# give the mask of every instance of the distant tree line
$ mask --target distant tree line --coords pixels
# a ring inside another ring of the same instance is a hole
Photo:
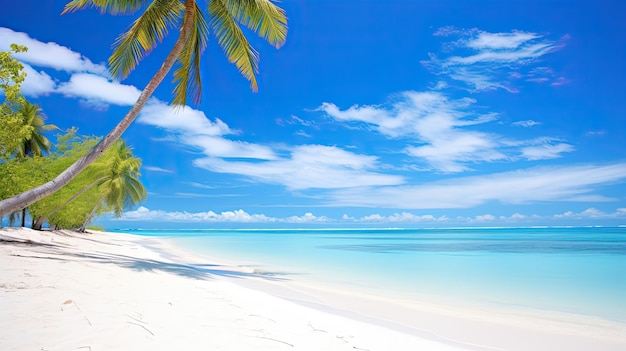
[[[25,47],[13,44],[10,51],[0,52],[0,98],[5,98],[0,105],[0,200],[9,198],[52,180],[95,146],[102,138],[95,136],[80,136],[76,128],[71,128],[56,135],[56,142],[52,143],[45,135],[60,128],[52,124],[46,124],[46,117],[41,107],[28,101],[21,93],[21,85],[25,77],[22,66],[11,54],[27,51]],[[111,212],[117,217],[121,216],[123,211],[146,199],[146,191],[139,180],[141,160],[133,156],[132,149],[126,145],[123,139],[119,139],[100,157],[60,190],[49,196],[45,197],[18,211],[11,213],[8,217],[9,225],[20,224],[24,226],[29,225],[35,229],[41,229],[46,223],[52,228],[85,230],[87,225],[97,216]],[[26,223],[27,213],[31,219],[30,223]]]

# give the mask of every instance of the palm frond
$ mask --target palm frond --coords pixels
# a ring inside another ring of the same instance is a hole
[[[110,13],[114,15],[119,14],[130,14],[135,12],[150,2],[152,0],[72,0],[66,4],[62,13],[63,14],[74,12],[83,9],[93,7],[97,8],[103,13]]]
[[[279,49],[286,41],[288,27],[287,22],[287,17],[284,9],[277,6],[270,0],[223,0],[231,15],[240,23],[255,32],[269,43]]]
[[[109,59],[110,70],[113,76],[123,79],[131,72],[142,59],[164,39],[168,32],[168,28],[173,27],[177,24],[181,17],[184,7],[179,0],[154,0],[146,9],[140,17],[136,20],[128,31],[120,35],[113,46],[114,50]]]
[[[173,92],[174,98],[173,105],[185,106],[186,98],[190,95],[194,104],[199,104],[202,94],[202,89],[200,69],[200,62],[201,56],[207,45],[209,38],[209,26],[199,6],[195,4],[193,24],[187,41],[177,61],[179,66],[174,73],[174,81],[176,84]]]
[[[228,8],[223,0],[212,0],[209,4],[208,10],[211,18],[210,24],[220,46],[221,46],[230,62],[235,64],[243,76],[251,82],[251,89],[256,92],[258,87],[255,75],[258,71],[258,62],[259,58],[258,53],[250,44],[238,24],[232,16]]]

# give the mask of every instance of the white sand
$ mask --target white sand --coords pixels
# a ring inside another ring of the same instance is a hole
[[[626,350],[626,330],[623,325],[599,321],[546,320],[536,316],[498,315],[415,305],[341,291],[301,281],[272,281],[270,277],[255,274],[248,268],[208,264],[200,258],[185,254],[161,240],[130,235],[99,233],[85,235],[66,232],[42,232],[10,228],[0,230],[0,350],[321,350],[434,350]]]

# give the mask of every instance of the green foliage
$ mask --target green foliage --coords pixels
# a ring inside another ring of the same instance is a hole
[[[99,138],[93,137],[76,137],[76,129],[70,129],[65,134],[57,136],[58,147],[48,156],[19,157],[11,158],[0,164],[0,199],[8,198],[27,190],[40,185],[52,179],[84,154],[98,142]],[[56,208],[67,198],[80,189],[81,185],[89,181],[88,175],[84,174],[69,184],[60,191],[31,205],[29,209],[32,217],[36,218],[45,215]]]
[[[62,228],[77,228],[90,221],[94,215],[112,211],[118,218],[127,209],[145,199],[146,195],[145,189],[139,180],[140,174],[141,160],[133,156],[131,148],[127,147],[123,140],[119,140],[95,162],[88,167],[59,191],[31,205],[30,208],[32,217],[47,220],[50,226]],[[59,137],[59,146],[54,154],[50,156],[48,168],[50,177],[54,177],[66,167],[84,154],[98,142],[98,138],[90,137],[76,138],[74,129],[67,134]]]
[[[23,124],[23,118],[19,112],[26,102],[20,91],[22,82],[24,81],[26,75],[23,71],[23,67],[18,60],[12,57],[12,54],[27,51],[27,47],[11,44],[11,51],[0,52],[0,91],[3,95],[4,99],[0,105],[0,160],[6,160],[18,147],[23,139],[29,136],[32,131],[32,127]]]
[[[48,181],[55,177],[95,146],[100,138],[91,136],[84,136],[80,137],[76,136],[76,129],[71,129],[64,135],[57,136],[58,147],[47,159]],[[80,174],[60,190],[55,193],[36,202],[29,207],[32,218],[46,217],[50,213],[58,208],[73,195],[94,181],[91,177],[91,175],[87,170]],[[93,192],[90,194],[84,194],[83,201],[92,198],[91,209],[88,202],[84,203],[78,202],[76,206],[81,205],[86,208],[81,210],[77,208],[73,208],[78,211],[74,213],[60,211],[58,218],[60,222],[67,223],[65,222],[74,223],[70,220],[66,220],[63,216],[70,218],[78,218],[86,217],[79,212],[89,212],[95,205],[97,201],[97,197]],[[72,228],[72,226],[58,225],[63,228]]]
[[[59,129],[57,126],[49,124],[45,124],[46,117],[40,106],[29,102],[25,101],[23,105],[18,112],[22,119],[22,124],[30,129],[31,133],[20,142],[16,151],[18,157],[41,156],[45,153],[50,152],[52,146],[49,140],[44,135],[46,132]]]

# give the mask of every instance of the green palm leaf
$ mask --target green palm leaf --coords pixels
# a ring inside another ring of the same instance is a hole
[[[279,49],[286,41],[288,27],[286,14],[284,10],[276,5],[270,0],[220,0],[225,3],[231,15],[240,23],[255,32],[269,43]]]
[[[113,76],[123,79],[130,73],[143,58],[146,55],[160,43],[168,33],[168,28],[176,26],[181,18],[184,7],[179,0],[153,0],[141,16],[136,20],[128,31],[120,35],[114,44],[114,51],[109,59],[110,70]]]
[[[255,75],[258,71],[258,64],[259,58],[258,53],[250,44],[235,19],[231,16],[228,8],[223,0],[214,0],[210,2],[208,10],[211,19],[210,23],[219,45],[223,48],[228,60],[236,66],[244,77],[251,82],[251,89],[256,92],[258,87]]]
[[[143,6],[152,0],[73,0],[66,4],[62,14],[74,12],[78,10],[94,7],[98,9],[103,13],[110,13],[114,15],[119,14],[128,14],[133,13],[138,10]]]
[[[177,61],[179,66],[174,73],[174,81],[177,82],[173,92],[174,98],[173,105],[185,106],[187,96],[191,96],[194,103],[197,104],[201,101],[202,89],[200,69],[200,62],[201,56],[207,45],[209,38],[209,26],[200,8],[195,4],[194,22],[188,39]]]

